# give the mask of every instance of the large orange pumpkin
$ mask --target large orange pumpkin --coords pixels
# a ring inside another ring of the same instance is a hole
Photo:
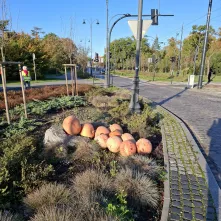
[[[81,131],[81,126],[80,122],[76,117],[72,115],[73,116],[69,116],[64,119],[63,123],[62,127],[63,125],[63,128],[67,134],[72,135],[78,135]]]
[[[117,136],[121,137],[122,133],[120,130],[117,130],[113,131],[109,133],[109,137]]]
[[[94,140],[101,146],[99,147],[106,148],[107,148],[107,145],[108,135],[104,134],[100,134],[102,135],[96,136]]]
[[[120,154],[123,156],[130,156],[135,154],[137,149],[135,143],[129,140],[125,141],[123,141],[120,146]]]
[[[116,130],[122,131],[120,132],[123,133],[123,131],[120,125],[116,124],[112,124],[111,126],[110,124],[110,131],[112,132]]]
[[[123,141],[125,141],[129,140],[136,143],[135,139],[134,138],[131,134],[127,133],[124,133],[124,135],[123,133],[121,137]]]
[[[147,139],[142,138],[140,139],[136,142],[137,150],[137,152],[140,154],[147,154],[151,153],[152,149],[152,145],[150,141]]]
[[[93,138],[95,134],[95,131],[93,125],[89,123],[85,123],[82,128],[80,135],[86,137]]]
[[[117,136],[113,136],[113,137],[108,138],[107,142],[107,146],[110,151],[114,153],[116,153],[120,151],[120,146],[122,142],[122,139],[121,138]]]
[[[109,129],[103,126],[99,126],[96,130],[95,135],[95,137],[100,136],[98,135],[104,134],[108,135],[110,133]]]

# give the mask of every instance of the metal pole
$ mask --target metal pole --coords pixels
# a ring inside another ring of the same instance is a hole
[[[10,123],[9,109],[8,106],[7,94],[6,87],[6,83],[4,71],[2,65],[1,66],[1,70],[2,84],[4,96],[5,103],[6,115],[7,121],[9,125]]]
[[[203,51],[201,61],[201,65],[199,78],[198,85],[198,89],[201,89],[202,87],[203,78],[204,68],[205,64],[206,54],[208,39],[210,25],[210,21],[212,6],[212,0],[209,0],[208,12],[207,16],[207,20],[205,36],[203,48]]]
[[[91,39],[91,68],[90,73],[92,77],[93,72],[92,71],[92,19],[90,25]]]
[[[65,65],[65,76],[66,84],[67,96],[69,96],[68,82],[67,75],[67,69]]]
[[[133,82],[132,94],[130,103],[129,108],[132,113],[135,112],[139,113],[140,112],[139,95],[139,65],[140,53],[142,28],[142,16],[143,4],[143,0],[139,0],[138,13],[138,20],[137,33],[137,37],[136,54],[136,59],[135,70],[135,74]]]
[[[181,71],[181,65],[182,51],[182,46],[183,32],[183,26],[182,24],[181,38],[180,46],[180,50],[178,64],[178,76]]]
[[[24,106],[25,116],[25,118],[28,118],[27,113],[26,101],[25,94],[24,86],[23,82],[22,73],[21,66],[19,63],[18,67],[19,66],[20,82],[21,82],[22,93]]]
[[[104,87],[107,88],[110,86],[109,80],[109,76],[108,74],[109,68],[108,68],[110,60],[109,62],[109,50],[108,37],[109,33],[108,20],[109,19],[108,12],[108,0],[106,0],[106,65],[105,78],[105,82]]]

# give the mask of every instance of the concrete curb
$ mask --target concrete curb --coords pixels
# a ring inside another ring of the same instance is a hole
[[[171,112],[162,106],[156,105],[161,108],[177,120],[182,127],[185,132],[186,135],[189,142],[191,143],[192,147],[196,153],[198,158],[198,161],[205,175],[206,180],[211,194],[214,201],[215,208],[217,213],[217,217],[218,221],[221,221],[221,190],[218,185],[214,176],[210,168],[199,147],[191,134],[189,130],[185,124],[181,119]]]
[[[165,133],[163,125],[161,123],[161,127],[162,139],[163,144],[164,162],[164,167],[166,171],[166,180],[164,182],[164,200],[163,207],[161,215],[161,221],[167,221],[168,219],[170,204],[170,192],[169,175],[169,164],[167,151],[167,147],[165,137]]]

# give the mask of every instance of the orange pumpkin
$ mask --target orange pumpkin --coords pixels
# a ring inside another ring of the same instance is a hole
[[[123,133],[123,131],[120,125],[116,124],[112,124],[111,126],[110,124],[110,131],[112,132],[116,130],[122,131],[120,132]]]
[[[136,142],[134,138],[131,134],[127,133],[124,133],[124,135],[123,133],[121,137],[123,141],[125,141],[129,140],[135,143],[136,143]]]
[[[80,134],[82,136],[86,137],[93,138],[95,134],[95,131],[93,125],[89,123],[85,123],[82,128],[82,130]]]
[[[152,145],[150,141],[147,139],[142,138],[140,139],[136,142],[137,150],[137,152],[140,154],[147,154],[151,153],[152,149]]]
[[[95,137],[95,141],[101,146],[99,147],[106,148],[107,148],[107,144],[108,136],[109,135],[103,134],[100,135]]]
[[[65,132],[70,135],[78,135],[81,131],[81,126],[80,122],[76,117],[72,115],[73,116],[69,116],[64,119],[63,124],[64,125],[62,125]]]
[[[122,133],[120,130],[116,130],[114,131],[109,133],[109,137],[117,136],[121,137]]]
[[[122,139],[121,138],[117,136],[113,136],[113,137],[108,138],[107,142],[107,146],[110,151],[114,153],[116,153],[120,151],[120,146],[122,142]]]
[[[98,135],[104,134],[108,135],[110,133],[109,129],[103,126],[99,126],[96,131],[95,133],[95,137],[100,136]]]
[[[125,141],[123,141],[120,146],[120,154],[123,156],[130,156],[135,154],[137,149],[135,143],[129,140]]]

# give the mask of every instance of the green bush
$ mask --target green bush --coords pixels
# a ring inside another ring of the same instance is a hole
[[[38,122],[37,120],[31,119],[27,119],[23,117],[21,117],[19,121],[15,121],[11,124],[6,126],[1,130],[0,131],[0,137],[6,137],[8,138],[15,135],[19,136],[20,135],[25,133],[34,131],[38,126],[42,125],[42,122]]]
[[[57,111],[62,109],[66,109],[75,107],[84,106],[86,105],[86,102],[83,97],[77,96],[71,97],[73,96],[63,96],[65,97],[53,98],[51,100],[39,101],[31,102],[27,104],[27,112],[33,115],[41,115],[41,116],[51,112],[52,111]],[[23,105],[19,105],[14,108],[14,109],[10,111],[10,113],[12,116],[19,115],[24,115],[24,109]]]
[[[121,119],[127,116],[129,112],[128,110],[129,104],[129,102],[125,101],[120,104],[116,106],[110,110],[109,111],[110,115],[114,118],[118,118]]]
[[[135,114],[137,113],[124,117],[122,120],[122,121],[126,126],[127,124],[127,128],[135,137],[135,139],[139,139],[140,137],[147,138],[158,133],[159,133],[160,128],[159,126],[159,122],[161,118],[161,114],[160,116],[157,111],[154,111],[152,107],[148,104],[144,103],[143,106],[144,106],[142,111],[141,114]]]
[[[23,195],[29,191],[37,186],[42,184],[49,176],[53,174],[53,167],[42,161],[39,155],[39,150],[37,147],[37,140],[30,136],[24,135],[20,135],[18,136],[13,136],[3,141],[0,145],[0,208],[4,208],[6,206],[10,206],[10,203],[15,203],[20,200]]]

